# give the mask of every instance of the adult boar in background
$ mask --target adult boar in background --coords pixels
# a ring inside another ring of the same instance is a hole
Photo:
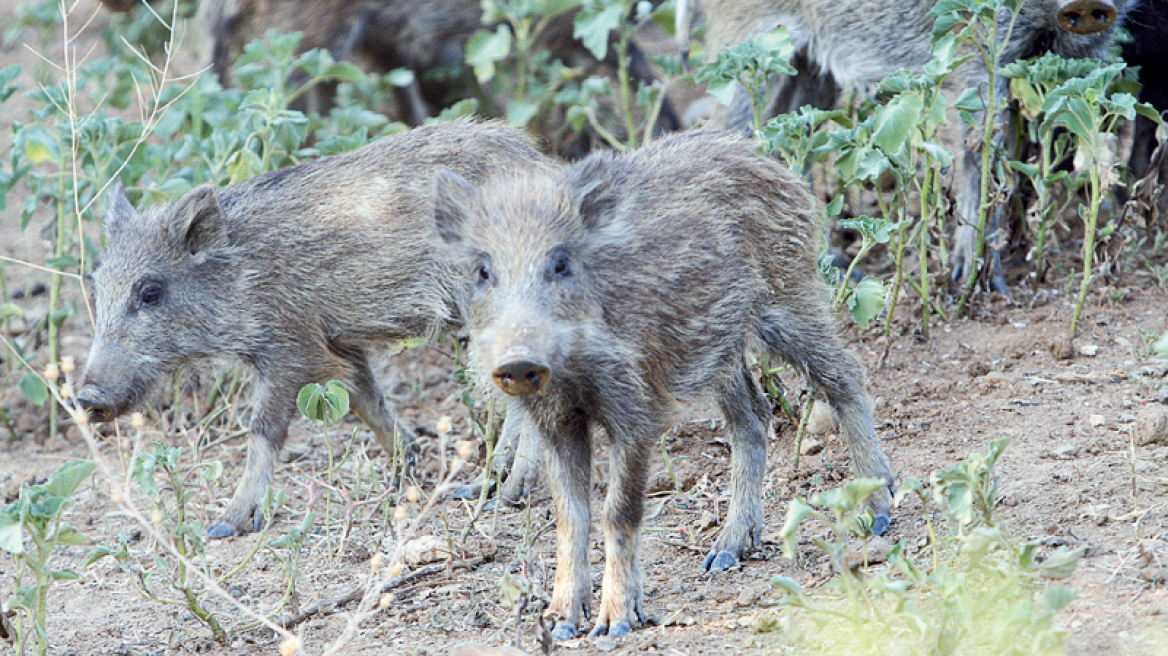
[[[296,395],[305,384],[340,378],[350,391],[354,411],[373,430],[387,457],[411,446],[414,432],[396,423],[369,368],[369,353],[399,340],[444,332],[455,326],[450,267],[437,255],[432,223],[433,176],[440,167],[476,181],[501,170],[554,171],[557,166],[533,149],[525,133],[501,123],[459,120],[419,128],[374,142],[360,149],[268,173],[217,192],[211,185],[200,185],[172,203],[137,213],[119,186],[115,191],[104,222],[108,246],[92,276],[96,316],[95,335],[78,399],[96,421],[109,421],[145,402],[151,390],[183,366],[205,359],[234,358],[254,370],[253,408],[246,469],[222,519],[208,529],[212,538],[257,530],[261,519],[258,509],[296,409]]]
[[[932,57],[931,43],[934,18],[928,15],[936,0],[699,0],[708,26],[706,45],[711,56],[752,37],[786,25],[797,51],[793,61],[800,74],[778,79],[773,92],[777,100],[767,110],[772,114],[795,111],[804,100],[834,102],[835,94],[821,92],[825,75],[842,91],[871,95],[883,78],[902,68],[919,72]],[[1067,58],[1106,58],[1123,18],[1136,3],[1132,0],[1026,0],[1005,45],[1002,64],[1051,52]],[[957,281],[972,273],[981,179],[979,154],[969,145],[970,129],[963,126],[963,144],[950,144],[957,162],[954,190],[957,216],[961,224],[955,237],[952,276]],[[748,130],[751,120],[750,96],[740,88],[730,108],[716,107],[710,122],[713,127]],[[949,86],[956,94],[969,87],[986,88],[989,76],[979,55],[950,77]],[[1008,292],[997,247],[991,250],[988,277],[990,290]],[[1005,203],[991,217],[986,239],[988,244],[1005,244],[1002,222]],[[678,10],[680,36],[686,40],[694,0],[682,0]],[[1000,77],[996,93],[1003,102],[1008,94],[1008,82]]]
[[[1132,38],[1122,46],[1122,57],[1128,65],[1140,67],[1139,80],[1142,85],[1138,100],[1151,104],[1159,112],[1168,111],[1168,50],[1168,0],[1141,0],[1126,17],[1124,25]],[[1157,145],[1155,122],[1142,116],[1137,116],[1134,129],[1133,146],[1129,161],[1129,166],[1136,180],[1146,176],[1152,155]],[[1164,180],[1164,171],[1160,175]]]
[[[725,415],[732,449],[732,494],[726,522],[703,567],[716,571],[727,569],[759,544],[763,522],[762,490],[772,412],[748,365],[762,353],[791,362],[821,390],[837,412],[857,475],[893,481],[893,472],[876,435],[859,365],[842,347],[829,306],[829,292],[817,270],[816,212],[806,185],[773,160],[753,152],[747,139],[735,134],[698,131],[665,137],[627,155],[596,153],[560,175],[532,170],[496,177],[481,186],[447,170],[436,178],[435,222],[465,283],[455,291],[470,338],[471,368],[487,391],[493,384],[507,394],[507,421],[521,436],[541,442],[557,514],[557,572],[549,613],[557,618],[556,639],[574,638],[590,609],[589,541],[592,426],[602,426],[609,441],[608,492],[604,507],[605,565],[600,608],[591,634],[624,635],[642,617],[642,575],[637,554],[649,458],[658,439],[678,420],[679,403],[712,397]],[[888,526],[892,494],[885,485],[870,500],[878,533]]]
[[[283,33],[302,32],[300,52],[323,47],[338,61],[356,58],[382,72],[404,67],[415,72],[415,83],[399,92],[399,113],[402,119],[417,125],[451,100],[452,87],[448,84],[428,82],[422,72],[443,64],[462,64],[465,43],[482,26],[483,8],[479,0],[201,0],[194,21],[201,43],[202,59],[226,85],[230,68],[247,43],[260,39],[268,29]],[[575,10],[552,17],[543,34],[541,45],[571,66],[594,67],[598,62],[573,35]],[[650,64],[635,43],[630,48],[630,74],[634,80],[651,81],[657,78]],[[681,126],[668,100],[662,110],[658,125],[662,130],[677,130]],[[325,114],[332,99],[315,94],[310,99],[310,108]],[[134,5],[125,0],[101,0],[109,9],[125,11]],[[615,69],[618,65],[614,35],[604,63]],[[333,89],[323,89],[325,95],[333,93]]]

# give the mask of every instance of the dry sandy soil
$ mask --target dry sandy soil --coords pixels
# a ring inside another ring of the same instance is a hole
[[[1014,440],[996,468],[1005,524],[1020,539],[1041,541],[1044,556],[1059,546],[1087,546],[1086,554],[1067,584],[1079,593],[1060,618],[1070,654],[1168,654],[1168,436],[1141,445],[1142,417],[1165,408],[1167,360],[1146,357],[1146,337],[1165,332],[1167,292],[1146,269],[1134,269],[1120,285],[1093,292],[1074,358],[1057,361],[1048,348],[1066,331],[1071,312],[1065,281],[1037,292],[1019,288],[1012,301],[982,298],[973,317],[937,324],[927,341],[913,331],[918,321],[902,309],[890,338],[851,326],[845,337],[867,366],[880,434],[899,476],[922,479],[1003,436]],[[758,654],[775,652],[773,638],[750,629],[750,618],[779,597],[767,581],[780,573],[813,588],[830,578],[825,563],[803,542],[799,564],[783,558],[776,536],[789,500],[841,484],[848,476],[848,451],[835,435],[814,436],[819,447],[792,469],[793,426],[782,421],[770,446],[763,549],[731,572],[709,575],[700,566],[729,498],[729,452],[712,416],[699,410],[666,442],[680,491],[662,474],[655,476],[643,541],[647,612],[659,621],[617,641],[572,641],[566,653]],[[393,590],[390,606],[365,620],[341,654],[444,654],[462,640],[500,644],[515,634],[514,611],[500,599],[498,584],[506,572],[529,580],[539,595],[550,596],[554,561],[553,509],[543,486],[526,509],[501,508],[484,516],[454,552],[471,567],[433,567]],[[53,587],[48,615],[53,654],[277,654],[277,643],[267,630],[243,631],[221,646],[189,614],[143,599],[110,558]],[[275,483],[291,497],[266,540],[295,527],[310,508],[317,513],[317,531],[309,539],[300,565],[299,602],[302,609],[361,586],[368,580],[370,554],[393,549],[382,508],[376,504],[359,507],[346,536],[342,502],[327,505],[320,490],[329,456],[319,426],[296,424]],[[471,437],[448,346],[418,348],[388,359],[380,371],[404,417],[423,428],[420,484],[427,495],[439,479],[440,443],[434,432],[443,416],[454,419],[450,442]],[[64,461],[90,456],[75,430],[47,439],[46,412],[25,405],[6,369],[0,378],[0,400],[16,420],[20,439],[0,438],[0,498],[10,502],[23,483],[42,480]],[[198,443],[198,460],[224,462],[224,484],[198,496],[193,513],[204,525],[217,517],[243,467],[242,417],[232,408],[204,434],[165,414],[152,413],[145,437],[187,447]],[[337,485],[367,498],[385,492],[384,480],[357,477],[385,464],[368,430],[351,421],[333,432],[334,451],[353,450],[338,473]],[[109,500],[108,485],[95,477],[80,489],[66,519],[100,542],[136,527]],[[270,550],[262,549],[228,587],[248,607],[270,612],[283,593],[285,577]],[[43,256],[38,230],[48,212],[22,233],[16,195],[0,218],[2,254],[39,262]],[[353,606],[300,623],[307,653],[319,653],[341,634]],[[469,518],[469,505],[446,499],[417,528],[417,536],[457,536]],[[889,537],[915,547],[926,533],[920,509],[910,502],[897,512]],[[206,558],[220,571],[235,566],[258,540],[250,536],[210,543]],[[84,360],[90,328],[75,320],[66,329],[65,351]],[[0,64],[22,62],[26,89],[38,59],[17,44],[0,53]],[[39,272],[7,265],[11,293],[46,281]],[[13,593],[13,564],[0,558],[0,602]],[[69,548],[55,557],[55,567],[77,567],[89,548]],[[593,532],[593,577],[599,587],[603,548],[598,530]],[[146,566],[156,547],[140,536],[129,545]],[[28,294],[15,302],[31,314],[44,309],[45,297]],[[531,614],[523,618],[524,649],[536,652]],[[233,626],[238,614],[218,598],[208,600]],[[0,25],[9,25],[15,0],[0,1]],[[6,127],[28,108],[19,104],[0,120]],[[462,481],[477,476],[482,457],[476,455]],[[118,449],[111,439],[100,455],[114,462]],[[606,456],[601,452],[593,479],[602,481]],[[592,497],[598,513],[605,489],[601,482]],[[99,15],[88,37],[107,22]]]

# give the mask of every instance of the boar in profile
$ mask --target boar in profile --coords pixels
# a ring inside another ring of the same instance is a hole
[[[456,325],[450,285],[452,270],[440,256],[432,225],[433,177],[439,168],[479,181],[500,170],[556,170],[556,165],[536,151],[524,133],[501,123],[460,120],[423,127],[380,140],[356,150],[268,173],[220,191],[202,184],[174,202],[138,213],[118,186],[106,216],[107,249],[91,278],[97,326],[78,398],[95,420],[108,421],[145,403],[151,390],[177,370],[201,360],[227,358],[241,362],[255,372],[247,466],[223,517],[208,530],[213,538],[254,531],[259,525],[258,505],[269,483],[296,407],[297,392],[306,384],[339,378],[349,387],[353,409],[373,431],[387,456],[412,445],[413,431],[395,422],[369,367],[369,353],[396,341],[448,331]]]

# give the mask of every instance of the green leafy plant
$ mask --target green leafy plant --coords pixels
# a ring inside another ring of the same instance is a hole
[[[101,544],[85,561],[87,565],[107,556],[112,556],[140,594],[156,603],[184,608],[209,629],[213,638],[222,643],[227,642],[231,628],[226,621],[229,617],[207,603],[211,592],[205,581],[210,580],[221,586],[242,571],[264,544],[263,537],[270,530],[275,510],[287,501],[285,493],[269,488],[261,504],[266,520],[255,545],[239,564],[225,573],[213,572],[205,558],[208,539],[203,523],[192,517],[194,498],[222,476],[222,466],[218,461],[200,462],[184,468],[182,461],[183,448],[154,443],[152,451],[140,453],[133,459],[129,477],[149,502],[151,523],[167,542],[167,548],[158,548],[153,558],[140,558],[131,551],[128,537],[124,532],[115,544]]]
[[[34,217],[49,213],[53,247],[45,262],[19,262],[49,274],[49,309],[42,324],[30,330],[23,349],[13,341],[10,345],[24,361],[35,357],[40,331],[47,331],[46,354],[51,363],[60,360],[59,333],[72,317],[91,316],[83,281],[101,249],[103,236],[95,213],[103,193],[116,178],[124,184],[132,200],[158,202],[173,199],[198,184],[237,182],[267,171],[360,146],[374,138],[405,128],[363,108],[364,96],[380,88],[385,79],[364,74],[352,64],[334,61],[327,51],[317,50],[295,55],[300,36],[270,33],[265,41],[248,45],[231,75],[239,87],[224,90],[209,74],[181,83],[169,77],[170,61],[151,62],[143,52],[120,47],[111,58],[81,58],[67,48],[61,67],[74,72],[26,93],[38,107],[31,122],[13,121],[13,139],[0,162],[0,209],[20,181],[30,187],[21,211],[21,227],[27,231]],[[343,83],[339,103],[328,116],[306,115],[289,107],[317,85]],[[13,94],[19,67],[0,69],[0,104]],[[71,39],[75,9],[52,2],[58,13],[58,28]],[[62,290],[65,280],[76,280],[83,288],[78,301],[68,301]],[[34,402],[46,399],[31,382],[23,388]],[[149,16],[173,37],[172,25],[155,13]],[[50,433],[57,431],[57,413],[50,413]],[[139,120],[126,118],[137,101]],[[175,43],[162,49],[169,58]]]
[[[552,58],[550,53],[537,46],[552,19],[579,6],[580,0],[483,0],[483,24],[495,26],[494,30],[481,29],[467,41],[465,59],[472,68],[479,84],[494,98],[508,98],[502,113],[510,122],[538,130],[555,101],[556,93],[568,82],[577,78],[582,73]]]
[[[771,75],[794,75],[798,72],[789,62],[794,53],[794,46],[789,33],[785,27],[780,27],[768,33],[757,36],[725,49],[698,71],[696,81],[707,83],[707,91],[722,105],[729,107],[733,104],[735,95],[742,89],[749,95],[753,114],[753,127],[756,132],[762,131],[766,101],[765,90]]]
[[[979,98],[980,89],[967,89],[955,103],[963,122],[975,129],[981,127],[981,181],[979,196],[974,259],[958,307],[958,315],[962,314],[978,281],[985,252],[985,234],[990,211],[994,208],[990,198],[991,167],[995,146],[995,128],[1000,110],[998,94],[999,70],[1006,46],[1009,42],[1024,0],[940,0],[929,13],[936,18],[933,31],[934,42],[953,37],[957,45],[966,44],[976,52],[987,74],[986,99]]]
[[[894,233],[903,227],[901,223],[890,223],[885,220],[865,216],[839,221],[840,227],[857,230],[861,236],[861,247],[845,273],[840,279],[834,302],[836,310],[846,307],[856,323],[865,329],[885,308],[886,291],[883,281],[872,276],[866,276],[852,287],[849,283],[856,266],[877,244],[888,243]]]
[[[1027,212],[1027,222],[1036,235],[1033,257],[1035,272],[1038,281],[1044,280],[1047,272],[1047,261],[1045,255],[1047,235],[1055,220],[1074,199],[1082,180],[1062,168],[1062,164],[1073,154],[1071,133],[1060,129],[1044,112],[1047,97],[1056,88],[1068,80],[1085,74],[1101,65],[1096,60],[1067,60],[1052,54],[1047,54],[1037,59],[1017,61],[1002,67],[1001,76],[1008,78],[1012,96],[1018,100],[1019,110],[1025,120],[1026,136],[1037,149],[1036,155],[1029,162],[1011,161],[1007,164],[1014,170],[1024,175],[1036,192],[1036,199]],[[1066,202],[1060,206],[1055,199],[1057,190],[1066,187]]]
[[[1079,205],[1079,215],[1085,224],[1083,251],[1084,268],[1079,292],[1068,335],[1073,339],[1077,332],[1092,273],[1100,207],[1111,188],[1118,180],[1113,156],[1108,156],[1110,133],[1119,119],[1134,120],[1137,113],[1157,122],[1162,121],[1157,113],[1149,104],[1137,102],[1136,97],[1126,92],[1112,92],[1111,87],[1125,68],[1124,64],[1118,63],[1093,69],[1084,76],[1067,80],[1048,93],[1043,104],[1043,112],[1051,127],[1064,127],[1071,133],[1076,151],[1076,167],[1086,179],[1087,205]]]
[[[16,633],[13,645],[18,655],[27,653],[29,639],[38,656],[48,653],[50,637],[46,627],[48,594],[55,580],[77,580],[78,573],[71,569],[54,569],[49,562],[59,546],[78,546],[90,543],[87,537],[61,519],[76,490],[97,467],[93,462],[81,460],[65,463],[44,484],[23,487],[18,500],[0,509],[0,550],[6,553],[14,565],[15,594],[7,603],[16,613],[13,625]]]
[[[1064,632],[1053,626],[1054,616],[1074,598],[1074,591],[1061,585],[1042,590],[1039,577],[1062,579],[1071,574],[1084,549],[1059,549],[1045,559],[1039,558],[1040,542],[1020,544],[993,518],[997,489],[992,469],[1010,439],[993,441],[987,454],[977,454],[934,475],[931,491],[915,480],[906,481],[897,494],[897,503],[915,497],[922,505],[927,519],[937,512],[949,520],[940,530],[929,518],[929,564],[920,562],[921,553],[914,558],[902,541],[887,554],[887,565],[877,570],[870,565],[864,548],[858,554],[847,545],[850,538],[865,538],[871,522],[862,505],[867,496],[884,484],[879,479],[861,479],[813,497],[809,502],[797,499],[790,504],[782,533],[785,556],[795,556],[800,528],[808,519],[817,519],[831,528],[828,537],[812,537],[811,545],[827,556],[837,576],[826,591],[810,594],[792,579],[776,575],[771,582],[785,594],[780,603],[787,608],[778,621],[786,636],[804,653],[901,654],[1004,654],[1008,655],[1061,654]]]

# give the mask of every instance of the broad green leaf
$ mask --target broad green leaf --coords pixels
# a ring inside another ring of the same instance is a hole
[[[158,498],[158,488],[154,476],[154,470],[157,464],[157,458],[153,453],[143,452],[134,460],[131,470],[131,480],[138,484],[143,491],[149,498],[154,499]]]
[[[793,579],[779,575],[773,575],[770,580],[771,585],[781,590],[786,593],[781,603],[794,606],[804,606],[806,602],[805,596],[799,584]]]
[[[867,329],[870,322],[876,318],[883,310],[885,305],[886,291],[883,281],[868,275],[853,288],[847,299],[848,308],[855,322],[862,328]]]
[[[780,533],[784,540],[783,552],[785,557],[794,557],[798,528],[803,519],[816,512],[802,499],[797,497],[789,503],[784,525]]]
[[[457,102],[441,111],[437,117],[433,117],[426,119],[425,124],[430,124],[443,122],[467,116],[473,115],[478,108],[478,99],[474,98],[467,98]]]
[[[36,497],[36,500],[29,504],[28,516],[37,518],[48,519],[54,517],[60,513],[69,500],[69,498],[51,495],[46,493]]]
[[[1016,77],[1010,80],[1009,87],[1012,96],[1019,100],[1026,114],[1032,118],[1036,116],[1041,112],[1043,104],[1043,96],[1031,81],[1023,77]]]
[[[721,104],[728,107],[733,103],[734,97],[739,87],[739,83],[737,79],[723,79],[710,82],[707,86],[707,92]]]
[[[581,5],[581,0],[537,0],[539,14],[546,19],[548,19],[576,8]]]
[[[845,484],[843,488],[852,503],[853,507],[858,507],[874,493],[882,488],[886,487],[886,481],[879,478],[862,478],[850,481]]]
[[[349,404],[348,393],[340,382],[334,380],[324,385],[312,383],[302,388],[297,398],[297,404],[302,413],[310,419],[330,423],[336,422],[348,412]]]
[[[31,402],[35,405],[40,406],[44,404],[49,398],[49,391],[44,382],[36,375],[30,371],[26,371],[20,381],[19,386],[22,394]]]
[[[825,205],[825,216],[828,218],[833,218],[839,215],[842,210],[844,195],[841,194]]]
[[[10,303],[2,303],[0,306],[0,319],[11,317],[16,317],[23,316],[23,310],[17,305]]]
[[[114,549],[108,545],[103,544],[99,544],[91,551],[83,561],[81,565],[82,569],[87,568],[99,560],[107,556],[111,556],[115,553]]]
[[[509,26],[502,24],[496,28],[494,33],[484,30],[476,31],[467,42],[465,59],[467,63],[471,65],[480,84],[485,84],[495,76],[495,65],[507,57],[511,53],[512,34]]]
[[[60,149],[57,140],[43,127],[39,125],[32,125],[25,128],[23,133],[25,148],[25,157],[36,165],[46,162],[60,163],[61,159]]]
[[[46,485],[47,491],[54,496],[69,498],[77,488],[96,468],[96,464],[92,461],[82,460],[67,462],[59,468],[50,478]]]
[[[953,106],[957,109],[969,112],[977,112],[985,109],[985,103],[979,94],[977,88],[967,88],[959,97]]]
[[[80,578],[76,571],[69,569],[62,570],[54,570],[51,574],[54,580],[77,580]]]
[[[595,3],[600,7],[588,6],[579,12],[575,20],[573,35],[576,39],[580,40],[596,59],[602,61],[606,59],[610,32],[620,27],[626,16],[629,7],[619,0],[609,0],[609,4],[605,6],[601,3]]]
[[[0,549],[11,554],[18,554],[23,553],[23,531],[21,523],[5,512],[0,512]]]
[[[914,128],[918,126],[922,118],[921,114],[924,107],[922,99],[917,95],[903,92],[887,104],[877,109],[874,118],[872,140],[876,146],[889,153],[899,152],[904,146]]]
[[[1071,550],[1062,547],[1049,558],[1041,563],[1039,568],[1049,576],[1060,579],[1069,577],[1074,571],[1079,560],[1086,551],[1086,544]]]
[[[1057,611],[1061,610],[1071,603],[1077,594],[1076,590],[1065,586],[1055,586],[1045,591],[1042,596],[1042,604],[1045,610],[1050,611]]]

